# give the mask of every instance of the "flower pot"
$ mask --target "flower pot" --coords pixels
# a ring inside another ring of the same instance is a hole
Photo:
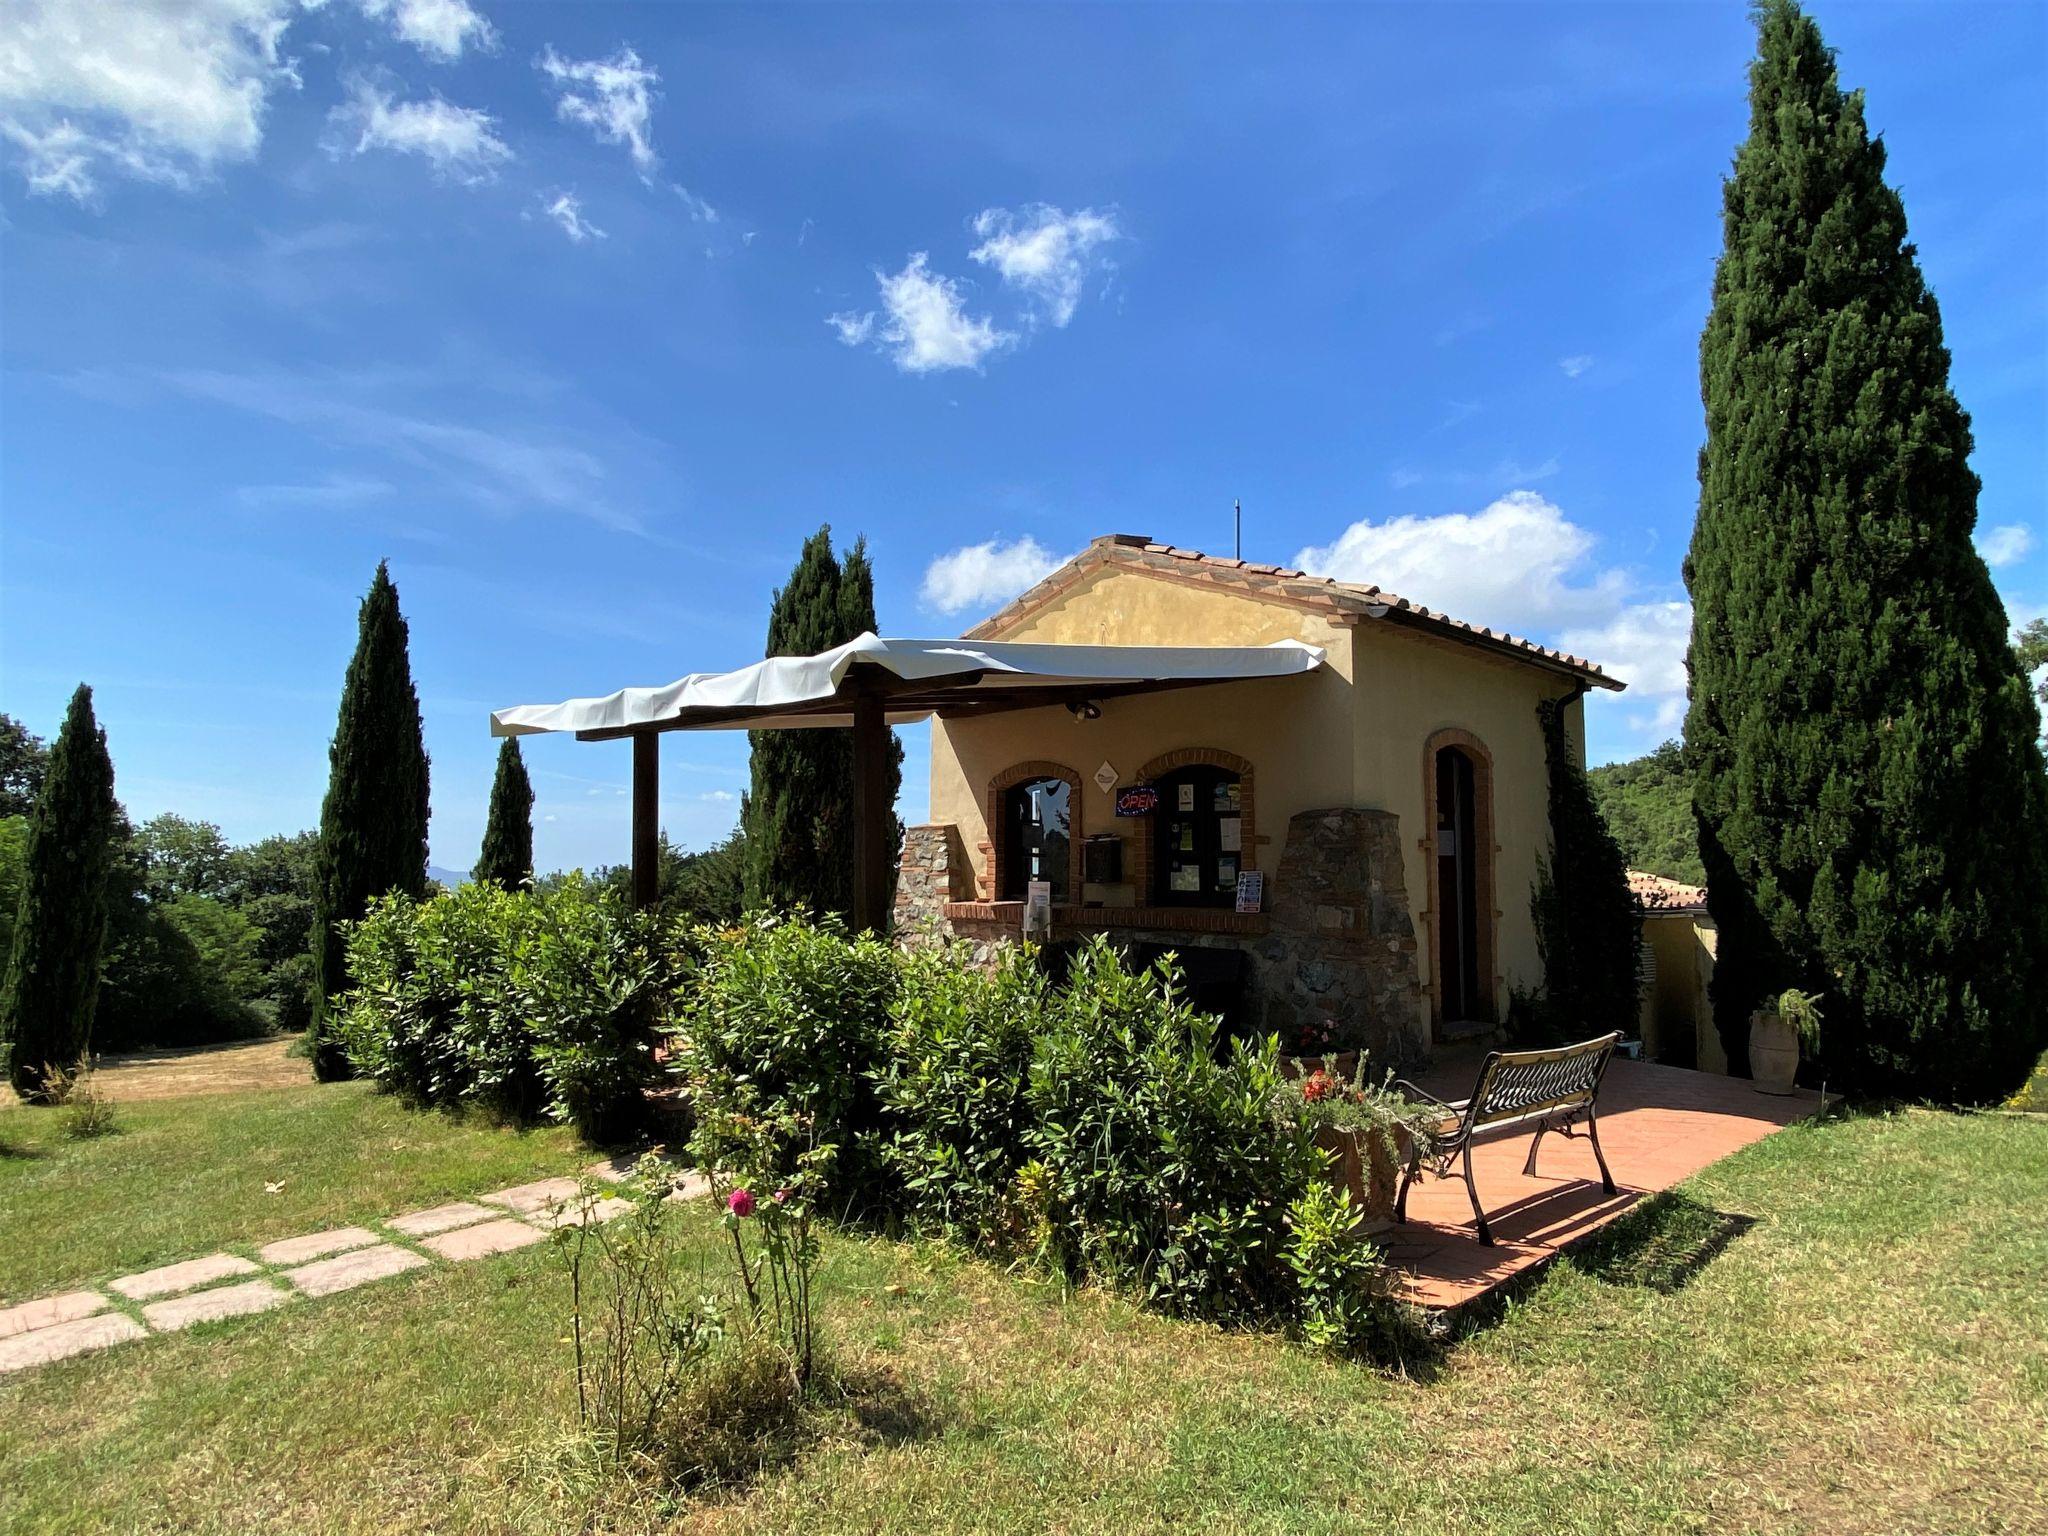
[[[1320,1127],[1315,1132],[1316,1145],[1333,1154],[1328,1168],[1329,1178],[1359,1206],[1370,1223],[1390,1220],[1393,1210],[1401,1161],[1405,1159],[1410,1140],[1405,1130],[1396,1130],[1391,1150],[1385,1138],[1375,1133]]]
[[[1749,1055],[1750,1067],[1756,1090],[1765,1094],[1784,1095],[1792,1093],[1800,1056],[1799,1038],[1791,1021],[1776,1013],[1760,1011],[1752,1014],[1750,1024]]]

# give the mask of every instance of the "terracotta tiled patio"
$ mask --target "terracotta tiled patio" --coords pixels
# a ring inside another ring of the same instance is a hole
[[[1436,1179],[1425,1172],[1409,1196],[1408,1219],[1380,1236],[1392,1263],[1406,1273],[1408,1297],[1432,1309],[1462,1307],[1542,1265],[1620,1217],[1638,1201],[1816,1111],[1821,1097],[1809,1090],[1780,1098],[1757,1093],[1748,1081],[1617,1058],[1609,1068],[1597,1100],[1601,1140],[1618,1193],[1604,1195],[1590,1144],[1584,1138],[1544,1137],[1536,1178],[1522,1174],[1533,1129],[1520,1127],[1478,1141],[1473,1154],[1476,1182],[1496,1242],[1491,1248],[1478,1243],[1463,1178]],[[1419,1080],[1421,1087],[1446,1099],[1463,1099],[1477,1077],[1478,1057],[1443,1062]]]

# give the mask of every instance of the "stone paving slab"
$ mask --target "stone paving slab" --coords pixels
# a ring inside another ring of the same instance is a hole
[[[302,1264],[343,1250],[366,1247],[381,1242],[377,1234],[363,1227],[346,1227],[273,1242],[259,1249],[257,1254],[265,1263],[282,1266]]]
[[[421,1237],[444,1232],[497,1216],[498,1212],[482,1205],[464,1201],[450,1203],[389,1218],[384,1225],[407,1236]]]
[[[18,1371],[130,1340],[146,1337],[146,1330],[131,1318],[122,1313],[105,1313],[65,1322],[0,1339],[0,1373]]]
[[[509,1209],[520,1215],[531,1215],[559,1208],[578,1197],[581,1191],[580,1180],[567,1177],[555,1177],[512,1187],[480,1196],[482,1201]]]
[[[247,1258],[225,1253],[216,1253],[201,1258],[161,1267],[118,1278],[110,1282],[110,1288],[129,1299],[140,1300],[192,1290],[232,1276],[258,1273],[259,1267]]]
[[[90,1290],[80,1290],[25,1303],[0,1311],[0,1339],[88,1317],[106,1308],[110,1304],[104,1296]]]
[[[618,1197],[603,1197],[573,1202],[527,1217],[529,1223],[546,1230],[608,1222],[633,1210],[633,1202]]]
[[[346,1253],[285,1271],[284,1278],[307,1296],[324,1296],[430,1264],[426,1258],[407,1249],[387,1243]]]
[[[173,1331],[200,1323],[267,1311],[290,1300],[290,1293],[266,1278],[213,1289],[150,1304],[143,1308],[144,1317],[151,1327],[160,1331]]]
[[[422,1245],[446,1260],[458,1262],[509,1251],[542,1241],[545,1234],[534,1226],[508,1217],[427,1237],[422,1240]]]
[[[708,1196],[712,1190],[708,1177],[699,1172],[692,1172],[683,1176],[669,1195],[665,1197],[667,1203],[681,1202]]]

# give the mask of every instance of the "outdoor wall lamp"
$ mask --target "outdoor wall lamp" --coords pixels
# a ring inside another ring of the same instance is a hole
[[[1094,701],[1082,700],[1080,701],[1069,701],[1066,706],[1071,716],[1078,720],[1093,721],[1101,718],[1101,706]]]

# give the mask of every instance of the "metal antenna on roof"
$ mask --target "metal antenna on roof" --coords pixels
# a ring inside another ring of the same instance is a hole
[[[1234,498],[1234,527],[1235,531],[1234,544],[1234,557],[1241,560],[1242,556],[1242,517],[1241,500]]]

